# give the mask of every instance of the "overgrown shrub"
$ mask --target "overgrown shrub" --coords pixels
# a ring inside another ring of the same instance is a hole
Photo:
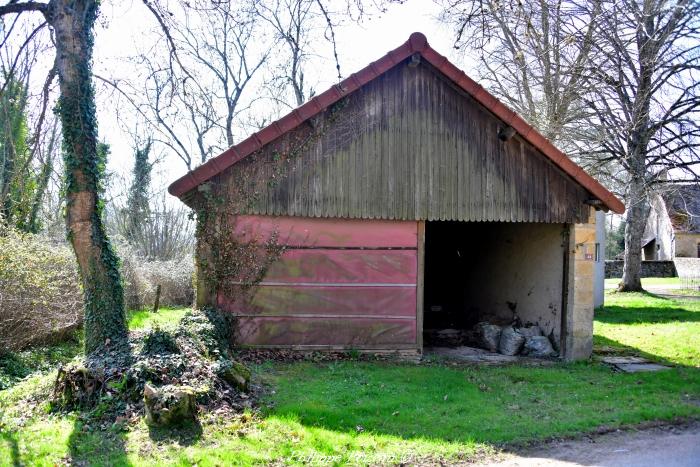
[[[83,298],[74,254],[67,244],[53,242],[41,236],[19,232],[0,224],[0,354],[25,348],[33,344],[49,344],[64,340],[83,324]],[[122,247],[117,250],[121,259],[126,304],[129,309],[141,309],[153,305],[157,285],[161,285],[160,305],[165,306],[191,306],[194,297],[193,282],[194,265],[192,257],[188,255],[176,260],[147,262],[141,259],[127,247]]]
[[[189,254],[176,260],[162,261],[147,261],[137,255],[127,246],[120,246],[118,250],[122,265],[122,274],[125,285],[125,301],[129,309],[140,309],[153,306],[157,285],[161,286],[160,305],[165,306],[188,306],[192,304],[194,297],[193,281],[194,267],[194,260]]]
[[[63,340],[82,324],[83,313],[82,306],[82,294],[74,255],[67,245],[53,245],[36,235],[22,233],[0,226],[0,353],[22,349],[32,344],[45,344]]]

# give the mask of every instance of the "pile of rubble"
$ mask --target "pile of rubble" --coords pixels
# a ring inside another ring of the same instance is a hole
[[[175,329],[162,329],[155,327],[143,333],[130,333],[128,345],[115,349],[105,349],[88,357],[81,357],[59,369],[53,392],[52,400],[54,408],[67,410],[84,409],[89,412],[102,403],[101,417],[113,415],[122,418],[128,414],[143,414],[148,425],[164,427],[194,420],[200,410],[240,413],[252,407],[249,369],[235,359],[229,347],[230,324],[225,316],[214,310],[205,309],[188,311]]]
[[[497,352],[504,355],[522,355],[532,357],[552,357],[557,355],[556,344],[552,335],[548,336],[543,335],[542,331],[537,325],[525,326],[515,326],[511,325],[501,326],[485,322],[481,322],[475,326],[473,338],[479,346],[492,352]]]

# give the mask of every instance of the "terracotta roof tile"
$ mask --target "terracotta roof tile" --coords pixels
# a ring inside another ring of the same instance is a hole
[[[426,38],[423,34],[416,32],[409,37],[408,41],[381,58],[291,112],[272,124],[182,177],[169,186],[169,192],[176,196],[181,196],[260,148],[328,108],[344,96],[376,78],[415,53],[420,53],[422,57],[505,123],[513,127],[518,134],[549,158],[565,172],[613,211],[622,214],[626,208],[622,202],[571,160],[536,130],[447,59],[429,46]]]

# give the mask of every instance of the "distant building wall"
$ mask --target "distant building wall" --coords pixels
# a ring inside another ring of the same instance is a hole
[[[677,232],[675,235],[675,255],[678,257],[698,258],[698,245],[700,242],[700,234],[686,233]]]
[[[643,260],[650,261],[658,260],[663,261],[674,259],[674,230],[665,204],[661,195],[653,195],[651,202],[651,207],[643,238],[643,244],[648,245],[643,251]]]
[[[605,213],[602,211],[596,211],[596,244],[594,272],[594,308],[602,306],[604,302],[605,256],[606,243],[605,226]]]

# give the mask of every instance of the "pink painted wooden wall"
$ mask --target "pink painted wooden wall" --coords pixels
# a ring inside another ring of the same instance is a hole
[[[237,316],[236,342],[243,345],[256,346],[288,346],[361,348],[372,349],[417,348],[416,318],[417,223],[412,221],[360,220],[254,216],[240,216],[235,225],[235,232],[241,240],[263,242],[276,233],[278,242],[287,246],[280,259],[269,268],[263,281],[251,290],[234,292],[235,300],[219,292],[218,305]]]

